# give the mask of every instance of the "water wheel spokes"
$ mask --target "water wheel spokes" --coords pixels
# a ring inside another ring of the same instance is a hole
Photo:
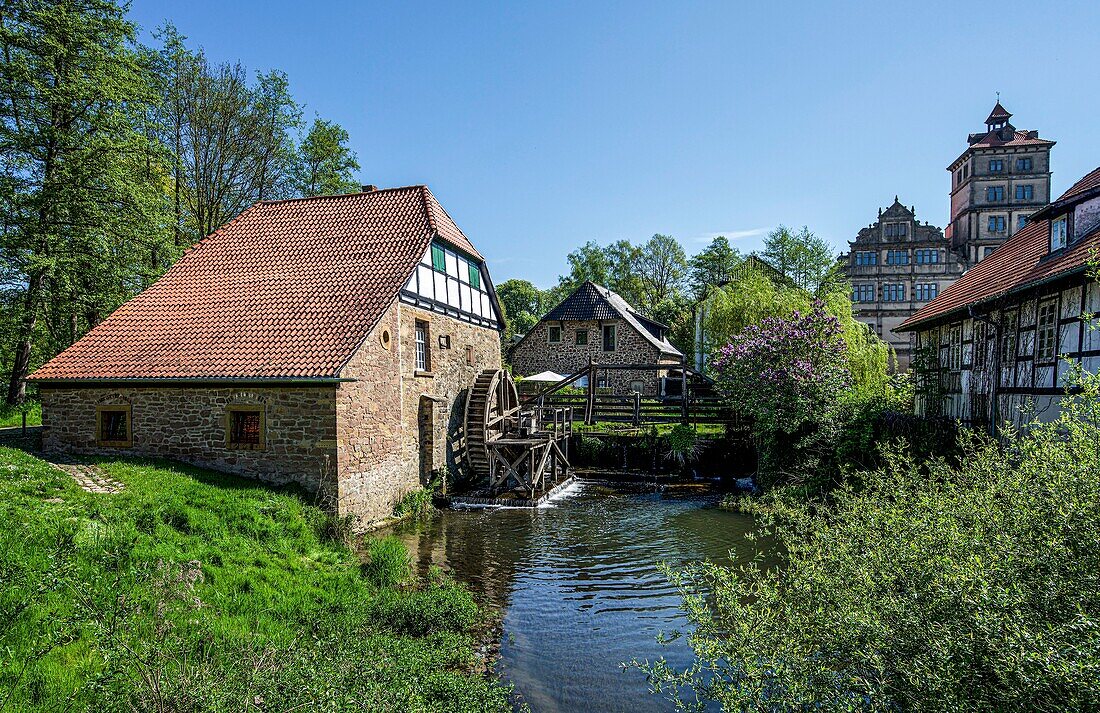
[[[466,458],[472,480],[489,476],[490,468],[489,443],[503,436],[514,428],[519,409],[518,393],[511,375],[503,369],[489,369],[481,372],[476,378],[467,398],[465,413],[465,434]]]

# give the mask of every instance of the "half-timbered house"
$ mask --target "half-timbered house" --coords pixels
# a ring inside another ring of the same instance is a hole
[[[917,408],[920,413],[952,416],[972,425],[997,427],[1007,421],[1020,426],[1033,419],[1050,420],[1057,417],[1075,367],[1095,372],[1100,368],[1100,331],[1092,328],[1090,315],[1100,313],[1100,287],[1091,271],[1100,249],[1100,167],[1077,182],[1058,199],[1030,215],[1025,226],[897,329],[914,335],[917,374],[920,385]]]

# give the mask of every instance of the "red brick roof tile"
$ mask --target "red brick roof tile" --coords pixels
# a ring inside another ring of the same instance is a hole
[[[335,378],[392,302],[435,235],[474,257],[482,258],[425,186],[413,186],[364,193],[257,203],[190,249],[163,277],[33,374],[32,380],[66,380],[260,378]]]
[[[1031,221],[1011,238],[969,270],[959,279],[894,330],[900,332],[914,331],[918,326],[954,315],[970,305],[983,302],[1085,269],[1094,253],[1100,246],[1100,227],[1076,241],[1059,254],[1051,255],[1049,249],[1050,219],[1040,219]],[[1054,203],[1059,203],[1100,185],[1100,167],[1076,183]]]

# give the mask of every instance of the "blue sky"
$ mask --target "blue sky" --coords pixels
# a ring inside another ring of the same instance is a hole
[[[945,168],[965,147],[966,133],[980,129],[998,90],[1016,125],[1057,141],[1052,157],[1055,195],[1100,163],[1100,92],[1098,86],[1100,2],[1037,2],[805,3],[749,2],[699,3],[416,3],[133,0],[131,16],[147,32],[168,19],[214,59],[240,61],[251,70],[282,69],[307,113],[337,121],[347,129],[362,166],[361,182],[389,186],[426,182],[485,256],[496,282],[519,276],[544,287],[554,284],[569,251],[589,240],[639,242],[658,232],[676,235],[692,253],[717,234],[726,234],[745,252],[760,247],[763,233],[780,223],[808,227],[840,248],[898,194],[923,219],[942,227],[947,221],[949,178]]]

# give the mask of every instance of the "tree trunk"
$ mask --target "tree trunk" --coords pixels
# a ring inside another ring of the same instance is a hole
[[[20,327],[20,338],[16,348],[9,384],[8,394],[6,400],[8,405],[17,405],[24,402],[26,394],[26,378],[29,374],[34,331],[37,325],[39,302],[45,278],[44,272],[39,271],[30,278],[24,301],[24,312]]]

